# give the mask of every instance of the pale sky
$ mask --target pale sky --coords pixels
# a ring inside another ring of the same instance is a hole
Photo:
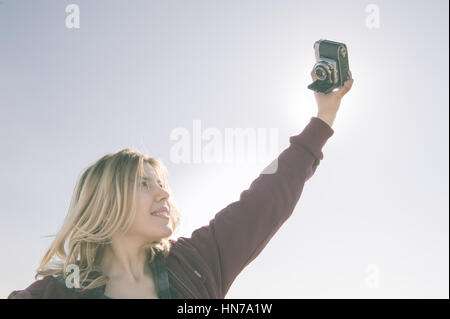
[[[4,298],[13,290],[24,289],[34,281],[35,270],[52,239],[42,237],[57,232],[66,214],[76,181],[84,169],[103,155],[128,147],[134,147],[162,160],[167,167],[174,196],[185,218],[177,236],[188,236],[231,202],[236,201],[268,163],[174,163],[169,153],[174,144],[169,135],[178,127],[193,133],[194,121],[201,120],[201,130],[211,128],[225,135],[225,129],[278,129],[276,156],[289,145],[289,137],[300,133],[318,111],[312,92],[305,87],[311,82],[310,72],[315,62],[313,42],[324,39],[347,43],[350,67],[355,81],[352,89],[344,98],[333,126],[334,133],[323,149],[324,158],[313,177],[306,183],[301,197],[293,213],[257,258],[240,273],[226,298],[449,298],[448,131],[448,65],[448,1],[288,1],[284,0],[92,1],[44,1],[0,0],[0,173],[2,178],[0,208],[0,297]],[[80,8],[80,28],[67,28],[65,7],[73,2]]]

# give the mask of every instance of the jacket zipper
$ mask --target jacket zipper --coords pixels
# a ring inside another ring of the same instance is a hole
[[[199,299],[187,286],[172,270],[167,267],[166,268],[178,282],[180,282],[185,289],[189,292],[194,299]]]

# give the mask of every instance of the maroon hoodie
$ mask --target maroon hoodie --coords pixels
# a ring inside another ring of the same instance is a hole
[[[335,132],[328,124],[316,117],[312,117],[309,123],[299,135],[289,137],[290,144],[272,164],[278,165],[272,171],[262,172],[251,184],[249,188],[241,193],[239,200],[230,204],[217,213],[208,224],[194,231],[190,238],[180,237],[175,241],[171,239],[172,247],[167,258],[157,258],[152,268],[159,298],[224,298],[236,277],[250,262],[256,258],[281,226],[291,215],[301,195],[305,182],[312,176],[323,157],[322,149],[326,142]],[[84,294],[73,291],[65,286],[63,280],[52,276],[48,276],[40,280],[37,280],[24,290],[15,290],[7,297],[11,299],[22,298],[108,298],[103,294],[105,285]]]

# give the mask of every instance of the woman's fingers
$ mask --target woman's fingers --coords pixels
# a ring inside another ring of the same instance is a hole
[[[338,92],[341,97],[342,97],[350,90],[352,86],[354,81],[353,78],[349,78],[344,84],[344,85],[339,88]],[[313,81],[313,82],[317,80],[317,76],[313,68],[311,72],[311,77]]]
[[[313,81],[313,82],[317,80],[317,77],[315,73],[314,68],[313,69],[311,72],[311,77]]]
[[[354,80],[351,78],[349,79],[348,79],[340,89],[339,92],[341,97],[343,97],[351,88],[353,84]]]

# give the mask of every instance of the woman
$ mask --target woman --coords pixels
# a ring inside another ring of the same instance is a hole
[[[326,94],[314,92],[319,112],[299,135],[289,137],[290,146],[283,151],[274,162],[277,166],[273,173],[261,173],[241,195],[239,200],[230,204],[215,215],[209,223],[193,232],[190,238],[181,237],[176,240],[168,239],[178,225],[180,217],[167,182],[167,172],[163,164],[155,159],[128,149],[104,156],[85,170],[77,184],[67,216],[61,229],[43,258],[35,278],[42,277],[23,290],[13,291],[7,298],[224,298],[235,278],[251,261],[255,259],[280,227],[290,216],[300,197],[305,182],[312,176],[323,157],[322,148],[334,132],[331,128],[343,97],[351,88],[354,79],[350,79],[336,91]],[[315,74],[311,71],[312,79],[316,80]]]

